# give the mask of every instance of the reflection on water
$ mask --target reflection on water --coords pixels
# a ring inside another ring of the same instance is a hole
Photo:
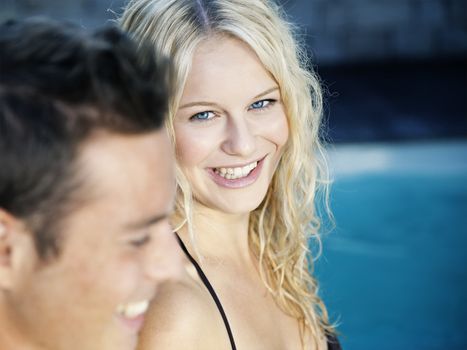
[[[467,349],[467,229],[467,141],[439,143],[382,145],[340,146],[330,152],[335,181],[332,192],[332,204],[337,226],[335,230],[324,238],[324,253],[317,263],[317,270],[321,283],[321,293],[327,304],[334,319],[340,323],[341,340],[346,350],[385,349]]]

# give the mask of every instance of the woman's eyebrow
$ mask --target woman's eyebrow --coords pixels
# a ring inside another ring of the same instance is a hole
[[[195,102],[190,102],[182,105],[178,108],[181,109],[196,106],[216,107],[220,109],[220,107],[217,103],[213,102],[205,101],[193,101]],[[278,86],[275,86],[268,89],[253,97],[253,99],[257,99],[270,93],[276,90],[279,90]]]
[[[190,102],[183,105],[179,107],[179,109],[188,108],[188,107],[197,106],[205,106],[212,107],[212,106],[216,107],[220,108],[219,107],[216,103],[212,102],[202,101],[196,101],[194,102]]]
[[[273,86],[275,87],[272,87],[259,94],[254,97],[253,98],[253,99],[257,99],[266,95],[276,90],[279,90],[278,86]]]

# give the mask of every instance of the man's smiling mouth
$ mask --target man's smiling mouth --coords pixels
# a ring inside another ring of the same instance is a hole
[[[143,301],[124,304],[120,304],[117,309],[117,313],[123,317],[131,319],[142,315],[147,311],[149,304],[149,300],[145,300]]]

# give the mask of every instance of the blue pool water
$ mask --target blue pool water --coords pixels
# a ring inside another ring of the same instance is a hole
[[[467,142],[455,142],[391,145],[341,146],[331,151],[331,165],[334,169],[335,181],[332,192],[332,204],[337,227],[324,237],[324,252],[316,264],[322,295],[334,320],[339,322],[340,339],[345,350],[388,349],[442,350],[467,349]]]

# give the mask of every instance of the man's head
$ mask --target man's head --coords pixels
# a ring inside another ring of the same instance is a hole
[[[173,204],[174,184],[171,147],[162,126],[169,92],[168,65],[162,60],[156,61],[150,52],[141,47],[138,55],[133,41],[113,27],[88,34],[71,25],[38,20],[12,21],[0,25],[0,176],[0,339],[0,348],[90,349],[132,349],[135,345],[137,332],[143,319],[142,313],[155,292],[158,282],[176,275],[180,262],[174,238],[171,234],[168,219]]]

